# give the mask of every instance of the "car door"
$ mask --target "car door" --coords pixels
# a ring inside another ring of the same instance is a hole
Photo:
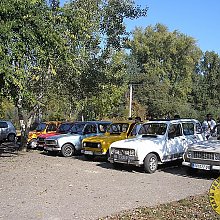
[[[184,149],[186,146],[187,145],[185,137],[183,136],[181,123],[171,123],[168,128],[167,140],[166,145],[166,150],[165,155],[166,153],[166,159],[169,160],[176,159],[182,157],[184,150]]]
[[[97,135],[97,129],[96,124],[86,124],[84,128],[83,135],[83,139],[88,137]]]
[[[183,130],[183,134],[185,137],[187,144],[187,145],[195,143],[199,141],[205,140],[204,139],[204,138],[202,134],[202,129],[200,124],[199,123],[189,122],[183,122],[182,124]]]

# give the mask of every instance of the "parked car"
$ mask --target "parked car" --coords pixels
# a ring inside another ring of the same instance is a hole
[[[44,134],[55,133],[57,129],[62,122],[58,121],[51,121],[47,122],[44,122],[40,123],[34,131],[30,131],[28,135],[28,147],[34,149],[37,147],[37,137],[42,134]]]
[[[65,134],[71,131],[71,129],[74,124],[74,122],[65,122],[61,124],[60,125],[55,132],[45,133],[47,134],[42,134],[37,137],[37,148],[40,149],[44,149],[45,141],[46,138],[54,136],[54,135]]]
[[[73,126],[72,127],[71,132],[67,134],[58,135],[47,138],[45,142],[45,146],[44,149],[50,153],[56,153],[60,152],[64,157],[69,157],[76,154],[77,151],[80,152],[82,148],[82,140],[87,137],[94,136],[98,136],[102,135],[106,132],[107,126],[112,123],[111,122],[103,121],[92,121],[88,122],[75,122]]]
[[[188,144],[204,140],[205,139],[200,122],[196,120],[192,119],[178,119],[176,120],[160,120],[150,121],[143,124],[138,134],[135,138],[115,142],[111,144],[109,151],[110,155],[109,160],[115,167],[122,164],[131,164],[137,166],[143,166],[146,173],[154,173],[158,167],[158,163],[163,163],[174,160],[181,159],[186,148]]]
[[[188,167],[188,171],[191,173],[197,170],[197,169],[208,170],[216,170],[220,171],[220,140],[207,140],[202,142],[191,144],[193,145],[189,145],[184,155],[184,160],[182,163],[183,165]]]
[[[8,141],[10,142],[14,142],[16,139],[16,130],[12,122],[10,121],[4,120],[0,120],[0,142]]]
[[[220,171],[220,124],[217,124],[215,128],[214,132],[211,137],[207,140],[202,142],[192,144],[188,146],[184,154],[183,160],[184,158],[184,160],[182,164],[188,167],[188,171],[191,173],[199,169],[206,170],[216,170]]]
[[[110,144],[116,141],[126,139],[130,137],[134,137],[136,135],[138,128],[141,124],[136,124],[133,122],[115,122],[117,123],[113,123],[108,127],[107,131],[104,136],[98,137],[90,137],[83,140],[83,148],[81,152],[84,153],[85,158],[89,160],[93,159],[96,156],[107,156],[108,158]]]

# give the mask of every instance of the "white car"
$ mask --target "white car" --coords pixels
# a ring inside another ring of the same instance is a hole
[[[205,138],[200,122],[194,119],[178,119],[176,120],[164,120],[150,121],[143,124],[141,128],[137,137],[120,141],[115,142],[110,145],[109,151],[110,155],[109,160],[115,167],[121,164],[132,164],[136,166],[144,166],[144,170],[148,173],[154,173],[157,169],[158,163],[162,163],[178,159],[182,159],[184,151],[189,144],[205,140]]]

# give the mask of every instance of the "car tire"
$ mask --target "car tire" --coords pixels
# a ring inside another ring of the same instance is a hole
[[[93,161],[95,157],[94,155],[90,155],[84,154],[84,158],[89,161]]]
[[[61,152],[62,156],[66,157],[70,157],[74,155],[75,153],[75,149],[73,145],[68,143],[66,144],[64,144],[61,149]]]
[[[16,137],[14,133],[13,135],[12,133],[8,135],[7,140],[10,142],[15,142]]]
[[[147,155],[144,160],[144,169],[146,173],[151,173],[149,174],[153,173],[157,170],[158,164],[158,160],[157,156],[153,153],[151,153]]]

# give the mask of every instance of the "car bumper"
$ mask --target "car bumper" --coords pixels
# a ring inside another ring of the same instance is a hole
[[[120,159],[112,157],[109,157],[108,160],[110,163],[117,163],[128,164],[136,166],[141,166],[141,165],[138,159],[136,158],[138,157],[129,157],[129,156],[123,159]]]
[[[198,165],[203,165],[210,166],[210,170],[215,170],[220,171],[220,166],[216,165],[202,164],[200,164]],[[183,160],[182,165],[194,168],[193,165],[193,163],[188,162],[184,161]],[[197,169],[203,169],[202,166],[200,166],[202,167]]]
[[[101,152],[88,150],[81,150],[81,153],[84,154],[89,155],[100,156],[104,156],[108,153],[105,152]]]
[[[44,146],[44,150],[47,151],[60,151],[61,149],[56,147],[50,146]]]

